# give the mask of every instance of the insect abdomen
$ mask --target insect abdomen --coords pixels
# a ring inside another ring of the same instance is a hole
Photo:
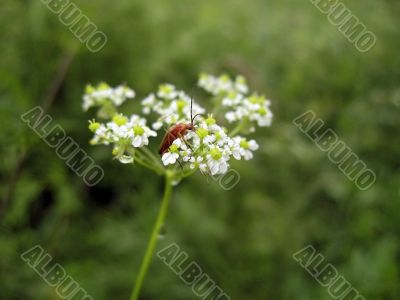
[[[185,124],[176,124],[168,130],[164,137],[159,150],[159,154],[162,155],[166,152],[171,145],[176,139],[181,137],[185,134],[189,127]]]

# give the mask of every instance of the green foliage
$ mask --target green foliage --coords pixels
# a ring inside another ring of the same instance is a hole
[[[399,137],[400,117],[399,3],[395,1],[353,1],[346,4],[377,36],[377,45],[370,51],[361,55],[309,1],[270,0],[240,1],[119,0],[75,1],[77,5],[109,38],[107,45],[98,53],[89,52],[41,1],[3,0],[0,6],[0,35],[2,54],[0,61],[0,191],[2,195],[0,242],[0,299],[58,299],[57,295],[19,256],[36,244],[41,244],[94,299],[128,299],[159,206],[163,179],[142,168],[132,168],[111,160],[108,147],[89,147],[88,115],[81,111],[81,97],[87,83],[109,82],[114,85],[125,82],[134,88],[140,99],[166,80],[189,92],[194,85],[199,72],[241,74],[247,77],[252,88],[265,93],[271,100],[275,117],[271,128],[259,131],[256,137],[260,147],[251,163],[237,162],[232,166],[241,174],[240,184],[231,191],[223,191],[216,182],[199,174],[185,181],[175,189],[166,227],[166,233],[158,248],[176,242],[234,299],[332,299],[325,290],[292,259],[292,254],[309,244],[313,245],[368,299],[399,299],[400,295],[400,208]],[[325,121],[377,175],[377,181],[369,191],[359,191],[321,151],[291,123],[294,118],[310,108]],[[105,177],[98,186],[90,188],[20,119],[20,115],[36,105],[45,107],[56,122],[105,169]],[[198,299],[183,282],[156,257],[152,263],[143,291],[143,299]],[[133,100],[130,109],[140,107]]]

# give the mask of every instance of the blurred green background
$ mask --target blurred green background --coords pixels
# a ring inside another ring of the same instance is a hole
[[[175,189],[164,236],[158,246],[158,250],[175,241],[234,299],[333,299],[293,258],[291,254],[311,243],[367,299],[400,299],[400,293],[400,159],[399,130],[400,94],[400,1],[344,1],[377,37],[377,44],[370,52],[362,54],[308,1],[270,0],[238,1],[119,0],[73,1],[109,38],[106,48],[97,53],[90,53],[41,1],[17,0],[2,0],[0,4],[0,178],[1,205],[0,256],[0,299],[60,299],[21,259],[20,254],[36,244],[41,244],[94,299],[128,299],[160,202],[164,181],[146,169],[129,167],[111,160],[110,147],[89,147],[90,133],[87,129],[87,120],[93,115],[81,112],[81,99],[86,83],[96,83],[103,80],[113,85],[125,82],[134,88],[139,100],[156,89],[160,82],[171,82],[188,91],[193,87],[200,72],[242,74],[248,78],[251,89],[265,93],[272,101],[274,120],[271,128],[258,130],[255,137],[261,146],[253,161],[232,163],[241,175],[240,185],[230,191],[223,191],[218,184],[198,174],[187,179]],[[87,187],[44,142],[20,120],[20,115],[36,105],[48,107],[48,113],[105,169],[105,177],[100,184],[92,188]],[[325,121],[377,175],[377,181],[369,191],[361,191],[305,136],[292,124],[293,118],[310,109]],[[158,259],[154,258],[144,285],[141,299],[198,299],[184,283]]]

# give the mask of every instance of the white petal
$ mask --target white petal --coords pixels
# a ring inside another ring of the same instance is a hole
[[[233,157],[237,160],[240,160],[241,159],[240,150],[238,149],[234,149],[233,151],[232,149],[232,153]]]
[[[134,147],[138,147],[142,146],[142,143],[143,141],[141,136],[138,136],[134,137],[134,138],[132,142],[132,144]]]
[[[259,147],[259,146],[255,140],[250,140],[249,143],[249,149],[253,151],[257,150]]]
[[[162,123],[160,122],[156,122],[152,124],[152,128],[156,130],[158,130],[162,127]]]

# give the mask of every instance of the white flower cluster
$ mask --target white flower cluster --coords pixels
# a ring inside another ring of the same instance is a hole
[[[86,112],[90,107],[103,106],[109,104],[111,104],[115,106],[119,106],[123,103],[129,98],[135,98],[135,92],[131,89],[123,85],[118,86],[115,88],[110,87],[107,83],[101,83],[94,87],[91,85],[87,85],[86,88],[85,94],[83,98],[83,108]]]
[[[195,131],[188,131],[183,139],[176,139],[169,148],[162,156],[163,165],[175,164],[179,160],[190,163],[190,169],[199,169],[205,173],[209,173],[213,175],[226,173],[229,167],[229,161],[231,157],[239,160],[243,158],[247,161],[253,157],[252,151],[258,150],[258,144],[253,140],[249,141],[242,137],[238,136],[231,138],[226,133],[226,129],[216,124],[215,119],[210,115],[206,120],[199,122]]]
[[[132,115],[129,119],[125,116],[121,114],[116,114],[110,122],[103,124],[94,121],[90,121],[89,128],[94,134],[94,136],[90,142],[94,145],[99,144],[107,145],[114,144],[113,155],[124,163],[130,163],[134,160],[132,149],[149,145],[149,137],[153,137],[157,136],[157,133],[146,126],[146,120],[136,115]]]
[[[83,106],[85,110],[93,106],[99,107],[98,115],[111,121],[104,123],[90,121],[89,128],[95,134],[90,143],[95,144],[113,145],[113,155],[123,163],[130,163],[136,161],[140,164],[161,174],[166,171],[167,166],[179,164],[182,168],[179,176],[185,177],[196,170],[213,175],[226,173],[229,168],[231,159],[240,160],[249,160],[253,158],[253,152],[259,148],[257,142],[236,134],[248,133],[255,123],[259,126],[270,126],[272,118],[272,113],[269,108],[270,101],[256,94],[249,95],[249,89],[244,77],[239,76],[234,80],[225,75],[218,77],[206,74],[201,74],[198,85],[214,96],[213,102],[216,106],[215,113],[219,113],[218,108],[222,108],[229,123],[240,121],[229,133],[227,129],[217,124],[212,114],[205,116],[206,110],[195,102],[191,97],[171,84],[160,85],[158,91],[141,100],[142,110],[145,115],[155,114],[156,120],[152,124],[150,129],[146,124],[146,119],[136,115],[129,117],[117,113],[116,107],[135,95],[134,91],[125,86],[119,86],[113,89],[103,82],[96,87],[88,86],[85,93]],[[149,138],[157,136],[156,130],[163,128],[168,132],[160,148],[161,160],[146,147],[149,143]],[[194,120],[190,119],[196,116]]]
[[[222,75],[218,77],[209,74],[203,73],[200,76],[198,83],[198,86],[202,88],[208,92],[216,96],[221,94],[228,93],[232,91],[235,91],[239,93],[244,94],[248,93],[249,88],[248,88],[246,80],[243,76],[237,76],[234,82],[228,75]]]
[[[164,84],[159,87],[157,94],[151,94],[142,101],[143,111],[144,114],[150,114],[152,111],[158,115],[157,121],[152,124],[153,129],[158,130],[164,125],[168,128],[170,125],[182,122],[186,123],[190,122],[191,112],[191,98],[182,91],[178,91],[172,84]],[[198,105],[197,103],[193,102],[192,112],[193,116],[205,113],[205,109]]]
[[[249,90],[247,85],[246,80],[243,76],[237,76],[235,80],[231,80],[229,76],[225,75],[218,77],[206,74],[201,74],[198,85],[213,95],[222,98],[222,106],[228,109],[225,115],[226,119],[231,123],[239,121],[246,122],[256,122],[258,126],[263,127],[271,125],[273,115],[270,109],[270,100],[267,100],[264,96],[260,96],[256,94],[247,95]]]

